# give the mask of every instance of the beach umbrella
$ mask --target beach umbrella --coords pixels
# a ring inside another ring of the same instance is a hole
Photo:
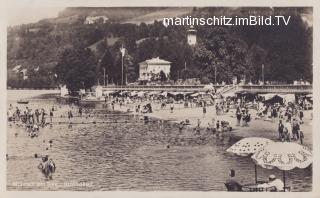
[[[266,138],[254,137],[247,137],[249,138],[244,138],[234,144],[226,150],[227,152],[235,154],[239,156],[247,156],[251,155],[255,153],[262,148],[269,144],[273,142],[272,140]],[[257,184],[257,168],[255,163],[255,181]]]
[[[254,154],[250,157],[255,161],[256,164],[264,168],[271,169],[275,167],[283,171],[283,175],[284,187],[285,189],[285,172],[293,169],[298,168],[302,169],[308,167],[312,162],[312,151],[308,147],[292,142],[273,142],[260,149]]]

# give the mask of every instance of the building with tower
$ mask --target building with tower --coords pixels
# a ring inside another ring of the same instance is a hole
[[[187,32],[187,36],[188,44],[191,45],[195,45],[197,41],[197,32],[192,25],[191,27],[190,25],[190,28]]]

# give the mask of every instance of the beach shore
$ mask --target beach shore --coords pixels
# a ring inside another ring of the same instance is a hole
[[[225,134],[228,134],[241,137],[262,137],[270,139],[278,142],[278,128],[279,119],[277,119],[273,122],[264,118],[256,119],[256,113],[257,111],[253,109],[249,109],[250,113],[252,116],[251,122],[250,122],[248,127],[237,126],[237,121],[235,117],[235,109],[232,109],[227,113],[220,115],[216,115],[214,106],[208,106],[206,115],[204,117],[203,114],[202,107],[197,107],[187,108],[183,107],[183,104],[176,104],[172,114],[168,106],[164,109],[160,109],[160,104],[152,104],[153,108],[153,112],[151,113],[139,114],[152,118],[170,121],[174,123],[179,123],[188,119],[190,123],[189,127],[193,128],[197,126],[197,121],[199,117],[201,122],[200,126],[202,130],[206,130],[208,123],[211,123],[213,118],[220,121],[223,120],[229,122],[233,130],[229,132],[225,132]],[[304,111],[304,122],[301,126],[301,130],[303,131],[304,135],[304,144],[310,148],[312,148],[312,122],[311,118],[312,110],[307,110],[309,111]],[[131,103],[131,105],[125,106],[120,107],[119,105],[115,105],[115,110],[118,111],[125,112],[129,109],[131,110],[130,114],[138,114],[134,112],[134,107]]]

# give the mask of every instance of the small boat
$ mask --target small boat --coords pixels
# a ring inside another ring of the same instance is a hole
[[[17,103],[20,104],[28,104],[30,102],[26,100],[18,100]]]

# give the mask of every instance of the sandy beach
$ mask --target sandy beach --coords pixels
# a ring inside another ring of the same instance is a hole
[[[208,123],[211,123],[212,119],[228,121],[232,128],[232,132],[224,132],[224,134],[228,134],[241,137],[261,137],[268,138],[275,141],[278,141],[278,128],[279,119],[277,119],[273,122],[264,118],[259,119],[255,119],[257,110],[251,109],[249,110],[252,116],[252,120],[249,124],[249,127],[245,127],[237,126],[237,121],[235,117],[235,109],[230,109],[229,112],[222,115],[216,115],[214,106],[207,106],[207,112],[204,118],[201,107],[183,108],[183,104],[175,104],[173,113],[172,114],[168,106],[164,109],[160,109],[160,104],[152,104],[153,108],[153,112],[151,113],[139,114],[142,115],[147,116],[152,118],[170,121],[174,123],[179,123],[187,119],[190,121],[190,125],[188,127],[197,127],[197,119],[199,118],[201,122],[200,126],[202,130],[206,130]],[[307,110],[309,111],[304,111],[304,123],[300,126],[304,134],[304,144],[310,148],[312,148],[313,143],[312,140],[312,120],[311,118],[312,110]],[[127,112],[127,109],[133,110],[134,105],[130,104],[129,105],[120,107],[119,105],[115,105],[115,111]],[[136,114],[135,112],[131,112],[131,114]]]

